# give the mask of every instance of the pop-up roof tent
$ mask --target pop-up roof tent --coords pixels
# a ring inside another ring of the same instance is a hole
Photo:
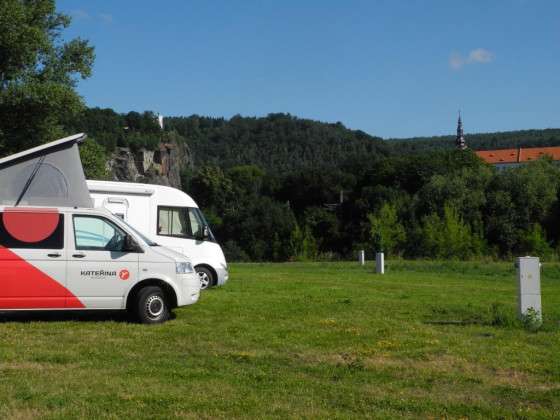
[[[0,205],[9,206],[25,205],[30,206],[79,207],[92,207],[92,201],[86,183],[85,177],[78,150],[78,144],[85,140],[86,135],[82,133],[68,137],[0,159]]]

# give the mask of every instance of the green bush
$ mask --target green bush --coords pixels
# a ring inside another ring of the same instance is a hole
[[[425,217],[422,224],[422,238],[424,255],[433,258],[452,259],[456,258],[461,259],[468,259],[481,254],[484,248],[484,242],[478,234],[473,233],[469,225],[465,223],[455,208],[448,205],[444,206],[444,217],[440,218],[437,213],[433,213]]]

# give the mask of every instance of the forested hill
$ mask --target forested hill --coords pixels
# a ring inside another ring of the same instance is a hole
[[[179,134],[178,138],[186,142],[193,155],[195,167],[216,166],[225,169],[240,165],[253,164],[267,171],[282,173],[309,168],[330,168],[351,167],[358,163],[390,155],[401,155],[455,148],[455,135],[384,140],[359,130],[350,130],[340,123],[328,123],[298,118],[289,114],[276,113],[263,117],[247,117],[235,116],[230,119],[205,117],[196,115],[185,117],[165,117],[165,129],[167,133],[174,132]],[[68,132],[85,131],[110,153],[118,146],[155,148],[163,138],[153,112],[119,114],[111,109],[90,108],[65,124]],[[545,129],[475,134],[465,134],[468,147],[473,150],[480,150],[519,147],[560,146],[560,129]]]
[[[387,145],[379,138],[371,136],[361,131],[349,130],[340,123],[326,123],[294,117],[288,114],[270,114],[263,118],[234,116],[230,119],[202,117],[194,115],[187,117],[170,117],[165,119],[165,130],[174,130],[187,140],[197,166],[204,165],[213,165],[225,168],[247,164],[255,164],[264,169],[282,172],[298,168],[323,167],[338,167],[344,164],[368,157],[387,155],[389,151]]]
[[[469,134],[464,135],[468,147],[474,150],[483,150],[524,147],[560,146],[560,129],[547,129],[535,130],[525,130],[504,132]],[[450,149],[455,147],[455,135],[449,136],[419,137],[404,139],[391,139],[387,140],[393,150],[398,150],[402,153],[411,153],[441,149]]]

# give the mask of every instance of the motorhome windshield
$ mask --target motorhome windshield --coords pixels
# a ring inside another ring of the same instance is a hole
[[[137,235],[149,246],[158,246],[160,245],[151,240],[137,230],[128,223],[123,219],[119,218],[119,221],[124,224]]]
[[[208,224],[199,208],[188,207],[158,206],[158,229],[157,234],[161,236],[167,236],[185,238],[193,238],[197,239],[204,237],[204,231]],[[214,239],[209,230],[210,239]]]

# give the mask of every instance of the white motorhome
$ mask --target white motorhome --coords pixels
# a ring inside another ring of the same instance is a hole
[[[189,257],[193,264],[200,279],[202,289],[223,284],[227,281],[229,276],[227,264],[222,249],[215,239],[203,215],[195,201],[187,194],[178,189],[157,185],[119,182],[87,180],[87,185],[94,203],[95,207],[103,207],[122,219],[153,241]]]
[[[106,209],[93,209],[78,152],[78,144],[85,139],[85,135],[79,134],[0,159],[0,311],[29,310],[75,310],[79,309],[128,310],[145,323],[159,323],[169,318],[171,308],[196,303],[200,294],[200,281],[191,263],[186,256],[157,245]]]

